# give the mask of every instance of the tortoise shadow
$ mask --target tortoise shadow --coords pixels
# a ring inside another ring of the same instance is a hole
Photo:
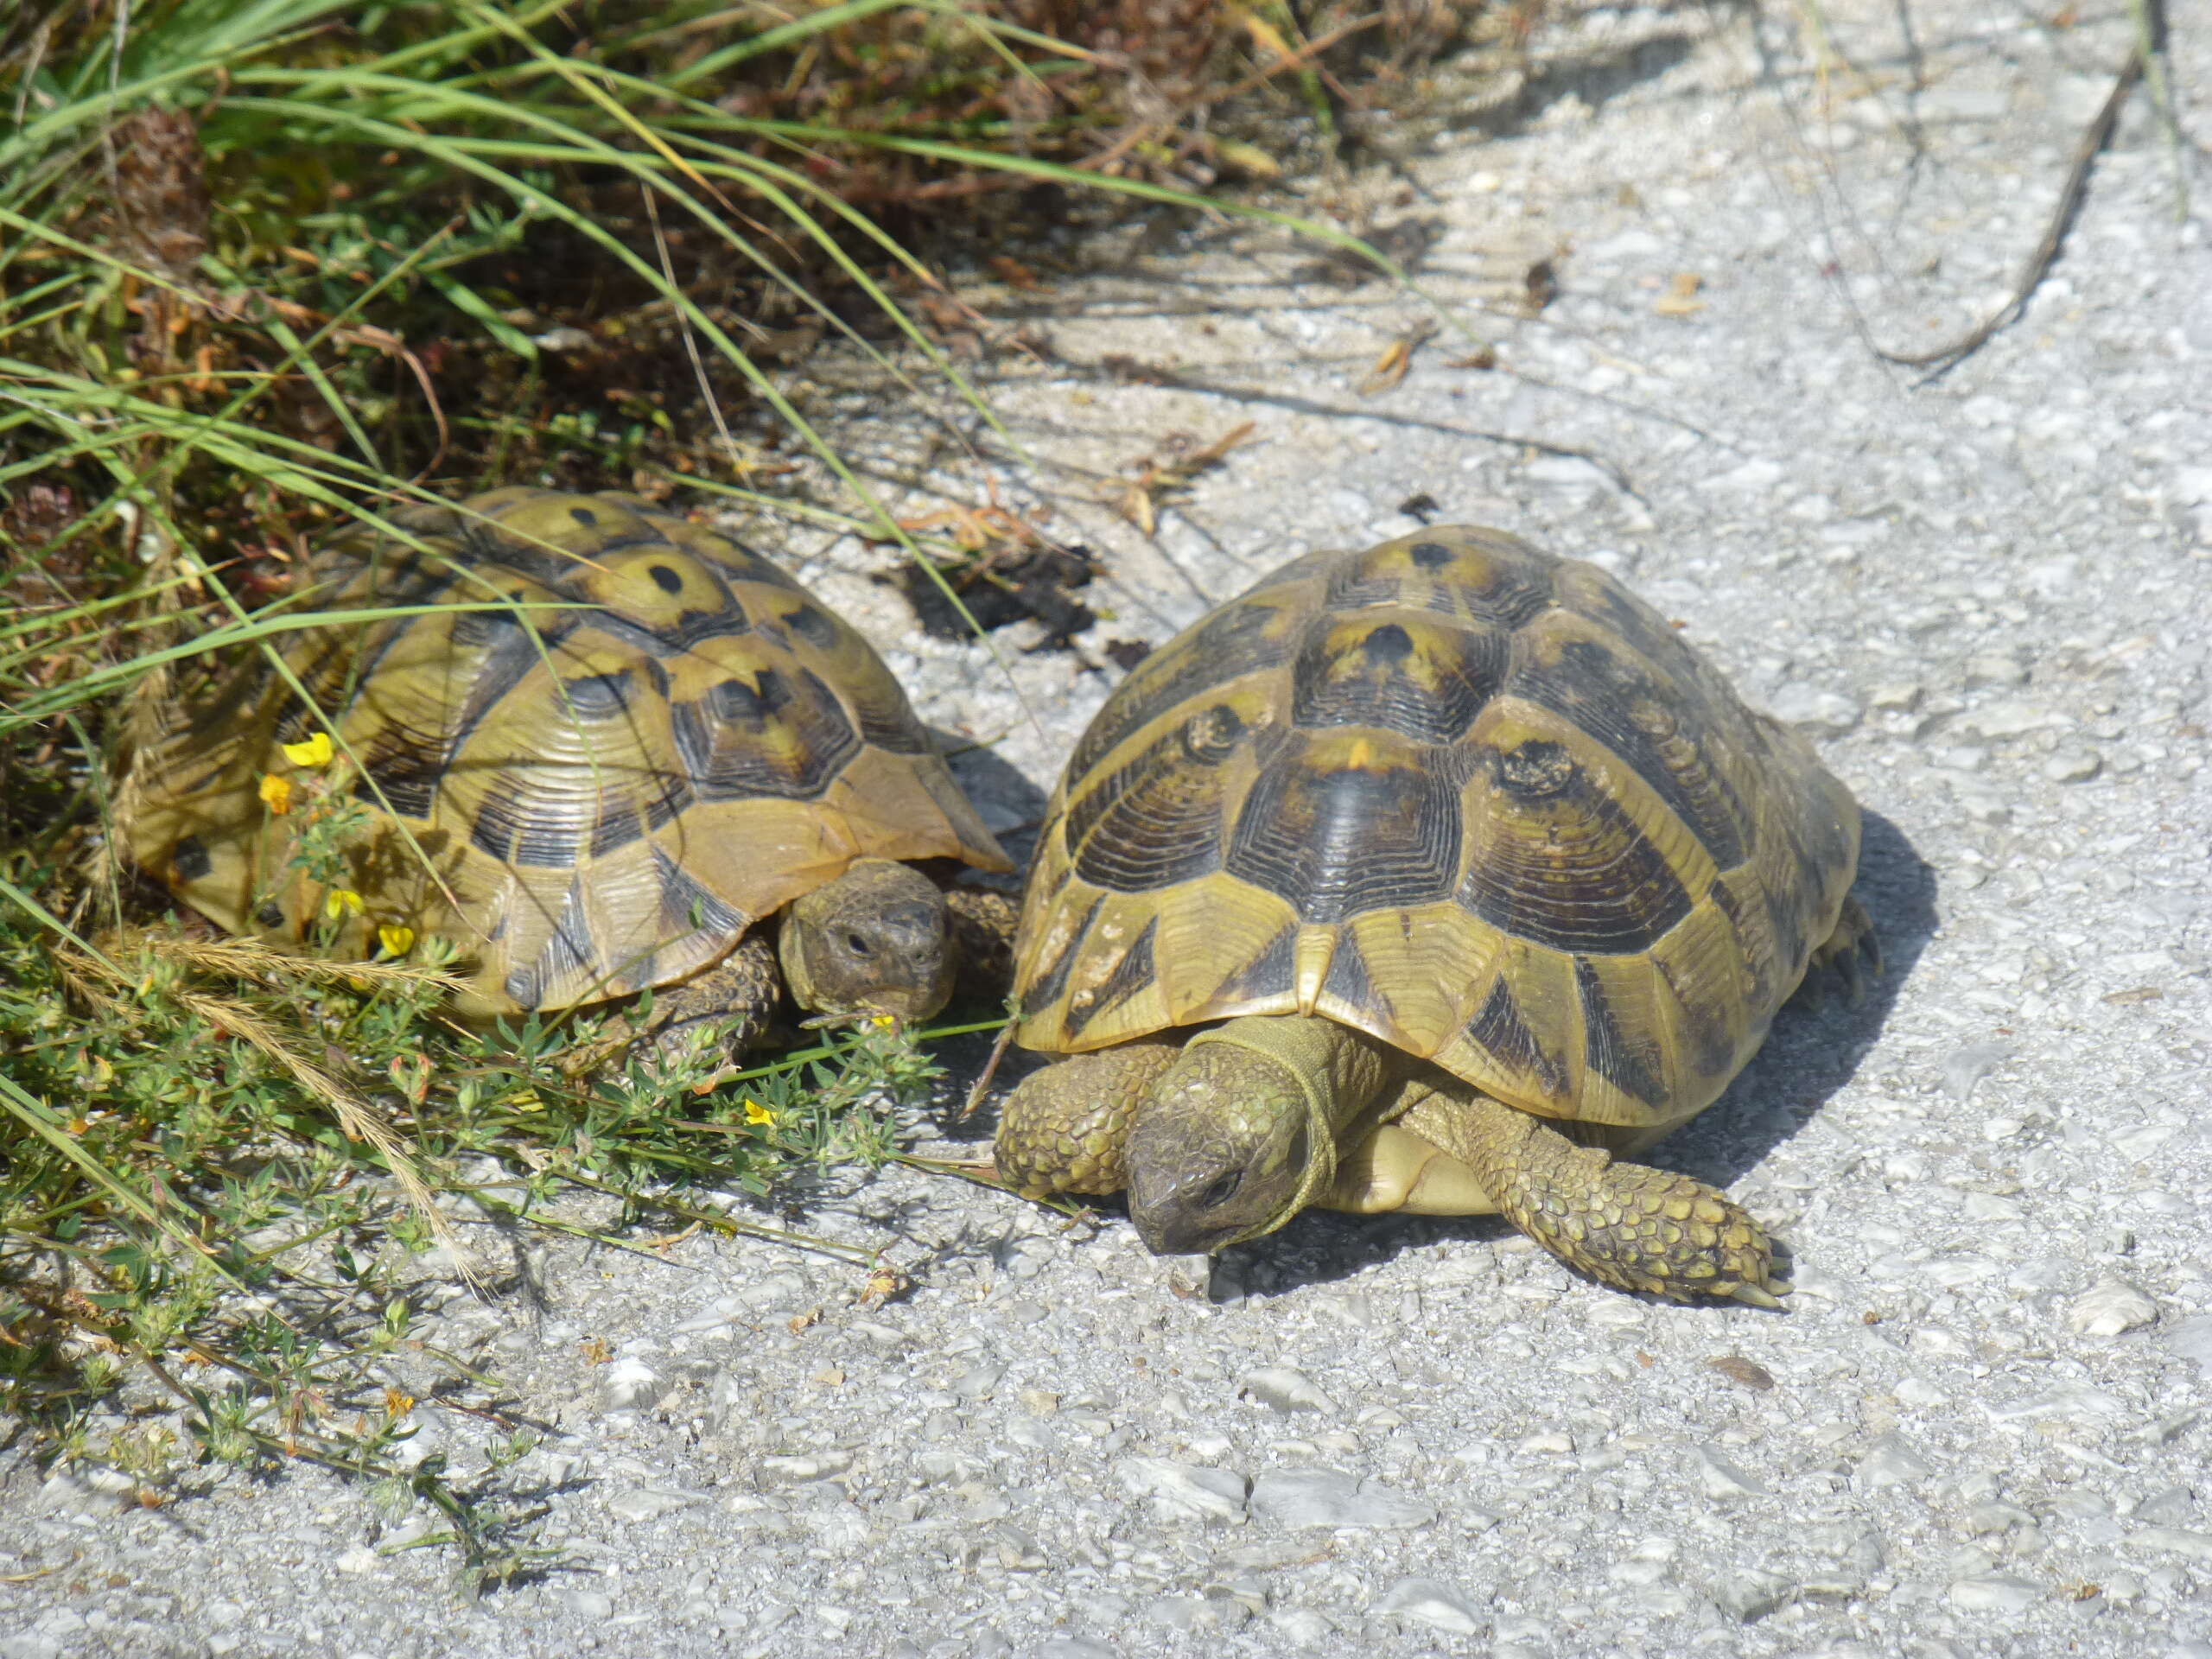
[[[1897,825],[1877,813],[1865,811],[1859,868],[1853,890],[1873,919],[1885,963],[1856,1007],[1836,996],[1784,1008],[1757,1054],[1713,1108],[1639,1156],[1639,1160],[1684,1173],[1726,1189],[1795,1135],[1856,1073],[1938,925],[1936,874]],[[1448,1240],[1494,1241],[1514,1232],[1501,1217],[1357,1217],[1308,1211],[1276,1234],[1225,1252],[1220,1274],[1253,1300],[1355,1276],[1408,1249]],[[995,1115],[979,1111],[969,1130],[989,1133]]]
[[[1047,796],[1026,774],[984,743],[932,726],[929,733],[957,783],[1020,868],[1025,866],[1046,808]]]

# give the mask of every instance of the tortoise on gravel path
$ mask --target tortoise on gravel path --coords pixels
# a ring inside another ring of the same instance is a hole
[[[225,928],[289,944],[307,938],[332,894],[291,861],[298,817],[276,815],[302,771],[283,758],[324,727],[288,682],[296,676],[361,772],[351,787],[370,824],[346,849],[341,887],[360,900],[342,944],[367,956],[385,927],[448,937],[474,964],[458,1011],[477,1017],[569,1007],[657,987],[669,1023],[742,1015],[738,1045],[764,1031],[785,984],[804,1009],[928,1018],[950,997],[962,944],[1003,957],[1014,908],[1004,894],[941,887],[907,861],[940,860],[1001,872],[1010,864],[959,789],[889,671],[864,639],[761,556],[635,498],[510,487],[449,507],[405,507],[390,517],[415,542],[354,531],[315,555],[306,602],[332,613],[427,605],[425,612],[283,635],[285,675],[264,657],[182,698],[163,689],[143,703],[121,817],[130,853],[191,906]]]
[[[1708,1294],[1770,1306],[1769,1240],[1743,1209],[1690,1178],[1618,1161],[1710,1105],[1758,1047],[1773,1015],[1816,960],[1858,987],[1857,954],[1873,937],[1849,890],[1860,836],[1856,804],[1796,734],[1741,703],[1719,674],[1606,573],[1488,530],[1433,529],[1361,552],[1319,551],[1281,569],[1144,660],[1091,721],[1052,802],[1025,897],[1015,957],[1019,1041],[1071,1058],[1033,1073],[1006,1102],[995,1147],[1001,1177],[1023,1193],[1128,1192],[1132,1219],[1155,1252],[1212,1251],[1271,1231],[1309,1204],[1354,1212],[1502,1213],[1554,1255],[1611,1285],[1676,1297]]]

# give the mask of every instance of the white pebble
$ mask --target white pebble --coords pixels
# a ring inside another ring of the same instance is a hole
[[[2109,1337],[2154,1323],[2158,1316],[2158,1306],[2134,1286],[2119,1279],[2106,1279],[2088,1290],[2075,1300],[2065,1316],[2068,1327],[2080,1336]]]

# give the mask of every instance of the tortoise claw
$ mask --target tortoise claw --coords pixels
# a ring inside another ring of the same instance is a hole
[[[1768,1310],[1783,1311],[1784,1306],[1776,1292],[1758,1285],[1741,1283],[1724,1294],[1740,1302]],[[1786,1287],[1780,1294],[1786,1294]]]

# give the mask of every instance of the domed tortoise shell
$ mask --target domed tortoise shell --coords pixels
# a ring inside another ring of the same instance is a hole
[[[1372,1033],[1536,1115],[1649,1128],[1683,1120],[1711,1103],[1751,1053],[1837,918],[1857,863],[1859,810],[1798,735],[1750,709],[1664,620],[1595,565],[1551,556],[1499,531],[1436,528],[1361,552],[1319,551],[1277,570],[1146,658],[1106,702],[1077,748],[1052,802],[1025,899],[1017,965],[1018,1039],[1035,1050],[1084,1052],[1173,1027],[1246,1014],[1315,1014]]]
[[[308,602],[328,613],[426,606],[414,613],[279,635],[285,665],[308,692],[304,704],[265,656],[190,696],[156,702],[133,770],[126,831],[135,855],[196,909],[232,931],[298,941],[329,905],[328,891],[289,864],[299,815],[275,816],[263,801],[263,778],[302,779],[281,748],[327,728],[362,768],[350,789],[371,818],[345,856],[362,913],[345,919],[364,956],[387,925],[449,938],[474,963],[461,1011],[479,1015],[568,1006],[677,981],[723,957],[753,922],[840,874],[856,859],[951,857],[987,870],[1010,868],[870,645],[772,563],[723,536],[630,498],[511,487],[449,507],[403,509],[389,516],[405,537],[347,532],[315,556]]]

